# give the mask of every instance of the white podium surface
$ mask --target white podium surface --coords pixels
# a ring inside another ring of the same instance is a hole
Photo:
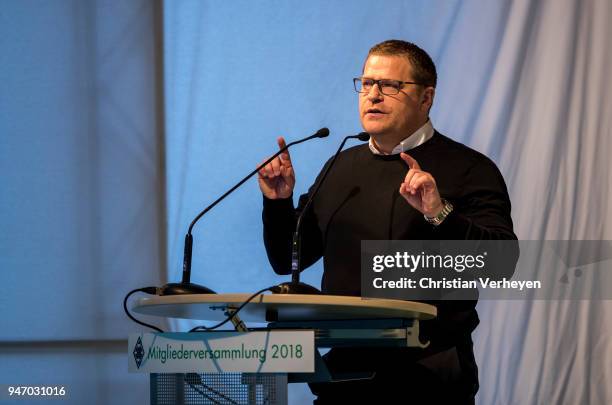
[[[242,320],[252,322],[268,322],[272,315],[275,321],[324,321],[329,320],[388,319],[393,318],[427,320],[437,316],[437,309],[432,305],[416,302],[387,299],[367,299],[358,297],[323,295],[260,294],[242,309],[239,316]],[[228,308],[235,309],[250,297],[250,294],[230,294],[180,295],[146,297],[139,299],[132,307],[133,311],[142,314],[164,317],[215,321],[226,319],[225,313]]]
[[[240,311],[239,316],[243,321],[264,323],[269,322],[266,331],[273,334],[287,330],[312,330],[314,334],[314,364],[315,372],[280,374],[275,377],[273,386],[278,403],[287,404],[286,383],[341,381],[347,379],[371,378],[372,372],[331,374],[318,351],[319,348],[349,347],[401,347],[426,348],[430,342],[420,342],[419,321],[437,317],[437,307],[424,303],[387,299],[365,299],[360,297],[320,295],[259,294]],[[132,307],[133,312],[161,317],[214,321],[225,320],[228,312],[241,306],[252,294],[213,294],[152,296],[140,298]],[[249,403],[255,403],[255,396],[261,375],[246,373],[238,383],[223,382],[222,387],[237,386],[248,385]],[[179,381],[179,394],[187,391],[194,386]],[[158,382],[154,377],[151,382],[156,388],[154,392],[169,385]],[[206,385],[198,386],[199,390],[210,385],[207,379]],[[201,373],[197,381],[206,377]],[[207,332],[212,334],[221,332]]]

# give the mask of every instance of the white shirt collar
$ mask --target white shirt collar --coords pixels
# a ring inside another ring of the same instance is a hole
[[[369,147],[372,153],[378,155],[393,155],[410,150],[424,143],[434,135],[434,129],[430,119],[425,124],[399,143],[389,154],[380,151],[373,142],[371,137],[369,141]]]

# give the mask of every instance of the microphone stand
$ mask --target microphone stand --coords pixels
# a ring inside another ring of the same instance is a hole
[[[292,240],[291,267],[291,271],[292,281],[283,283],[273,287],[272,292],[278,294],[310,294],[314,295],[322,293],[317,288],[305,283],[300,282],[301,264],[301,236],[300,232],[302,220],[320,188],[335,162],[345,144],[348,139],[358,139],[362,141],[369,141],[370,135],[366,132],[362,132],[358,134],[345,137],[339,147],[332,160],[323,173],[320,179],[313,190],[303,208],[296,222],[296,225]]]
[[[329,136],[329,129],[322,128],[314,134],[300,140],[289,143],[283,148],[278,151],[246,176],[197,215],[191,223],[185,238],[182,279],[180,283],[169,283],[160,288],[158,295],[206,294],[215,294],[215,292],[207,287],[190,282],[191,271],[193,240],[192,231],[194,226],[198,221],[202,217],[224,199],[275,158],[292,146],[316,138],[321,138]]]

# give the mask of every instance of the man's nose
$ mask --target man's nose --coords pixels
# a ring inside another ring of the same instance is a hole
[[[367,94],[367,98],[371,101],[380,100],[382,99],[382,94],[379,87],[378,83],[374,83]]]

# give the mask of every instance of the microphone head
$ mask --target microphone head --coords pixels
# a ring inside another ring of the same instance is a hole
[[[369,133],[365,132],[361,132],[356,136],[357,138],[358,139],[365,142],[365,141],[369,141],[370,137]]]
[[[330,132],[329,129],[324,127],[324,128],[319,129],[315,134],[315,136],[319,138],[323,138],[329,136]]]

